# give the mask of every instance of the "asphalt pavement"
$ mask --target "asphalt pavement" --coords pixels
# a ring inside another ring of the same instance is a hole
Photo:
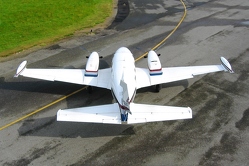
[[[84,90],[34,115],[0,131],[0,165],[7,165],[162,165],[249,165],[248,130],[248,102],[249,40],[248,17],[249,3],[245,0],[234,1],[230,0],[219,1],[211,0],[185,0],[188,9],[186,18],[177,31],[161,46],[157,49],[163,66],[181,66],[219,64],[219,57],[224,56],[230,61],[235,73],[218,73],[201,76],[191,79],[163,85],[163,89],[159,93],[155,93],[153,87],[144,88],[138,91],[134,102],[138,103],[179,106],[190,106],[193,111],[193,119],[187,120],[131,125],[112,125],[104,124],[56,122],[56,113],[59,109],[79,107],[112,103],[111,93],[106,89],[94,88],[93,94],[89,94]],[[10,60],[0,60],[0,127],[5,125],[56,100],[81,88],[83,86],[57,82],[50,82],[21,77],[13,78],[17,66],[24,60],[28,60],[28,67],[41,68],[84,68],[87,60],[85,57],[92,51],[98,51],[100,55],[104,57],[101,61],[101,69],[110,66],[113,53],[120,47],[125,46],[131,50],[135,58],[152,48],[172,31],[181,18],[184,11],[180,1],[162,0],[151,1],[145,0],[123,0],[118,2],[118,15],[113,17],[113,22],[104,29],[97,29],[88,35],[76,36],[53,44],[45,48],[34,50],[27,54],[16,55]],[[147,61],[143,59],[135,63],[139,67],[147,67]]]

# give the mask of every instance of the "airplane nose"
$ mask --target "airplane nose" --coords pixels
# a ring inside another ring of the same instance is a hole
[[[117,53],[131,53],[129,49],[125,47],[123,47],[119,48],[116,52]]]

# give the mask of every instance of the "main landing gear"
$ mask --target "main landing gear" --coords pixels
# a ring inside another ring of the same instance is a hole
[[[155,90],[156,92],[160,92],[160,91],[162,88],[162,84],[159,84],[155,85]]]
[[[93,87],[92,86],[88,86],[87,89],[88,93],[91,94],[93,90]]]

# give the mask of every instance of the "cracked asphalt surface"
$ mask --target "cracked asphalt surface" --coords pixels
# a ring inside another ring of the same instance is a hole
[[[249,78],[249,28],[249,2],[245,0],[234,1],[230,0],[219,1],[215,0],[186,0],[188,11],[187,16],[180,28],[156,51],[161,54],[160,58],[163,66],[181,66],[219,64],[219,57],[224,56],[230,61],[235,73],[231,74],[221,72],[163,85],[161,93],[155,93],[153,87],[144,88],[138,91],[134,102],[139,103],[179,106],[190,106],[193,111],[193,119],[132,125],[109,125],[86,123],[78,123],[56,122],[56,113],[58,109],[105,104],[113,102],[111,93],[106,89],[95,88],[93,93],[89,95],[86,91],[82,91],[71,97],[31,117],[0,131],[0,164],[8,166],[21,165],[172,165],[249,165],[249,137],[248,133],[249,109]],[[179,21],[183,13],[183,7],[179,1],[163,0],[150,1],[124,0],[121,4],[125,3],[119,12],[128,14],[122,22],[113,23],[106,29],[97,29],[93,34],[78,36],[62,41],[43,49],[38,50],[11,60],[2,60],[0,67],[0,126],[4,125],[82,87],[82,86],[56,82],[49,82],[20,77],[16,79],[12,78],[16,68],[22,60],[28,59],[28,67],[45,68],[83,68],[86,62],[86,56],[92,51],[97,51],[104,57],[101,61],[101,69],[110,66],[112,56],[116,49],[122,46],[128,47],[136,57],[149,50],[169,33]],[[146,60],[142,59],[135,64],[139,67],[147,67]]]

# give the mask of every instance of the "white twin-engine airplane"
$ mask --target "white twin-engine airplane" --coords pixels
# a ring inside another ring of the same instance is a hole
[[[124,47],[120,47],[116,52],[112,60],[112,67],[105,69],[99,69],[99,56],[97,52],[94,52],[90,55],[86,65],[86,69],[27,69],[26,67],[27,61],[22,62],[18,68],[15,77],[20,75],[40,79],[52,81],[59,81],[98,87],[110,89],[114,98],[117,103],[104,105],[88,107],[60,110],[57,113],[57,121],[87,122],[119,124],[129,124],[149,122],[184,119],[188,119],[192,118],[192,112],[191,108],[187,107],[160,106],[156,105],[139,104],[133,103],[136,94],[136,90],[145,87],[156,85],[156,90],[159,91],[161,87],[160,84],[172,82],[192,78],[196,75],[222,71],[226,71],[233,73],[231,66],[227,60],[223,57],[221,57],[221,65],[198,66],[182,67],[174,67],[162,68],[157,54],[153,51],[149,51],[148,56],[148,68],[136,68],[134,58],[130,50]]]

